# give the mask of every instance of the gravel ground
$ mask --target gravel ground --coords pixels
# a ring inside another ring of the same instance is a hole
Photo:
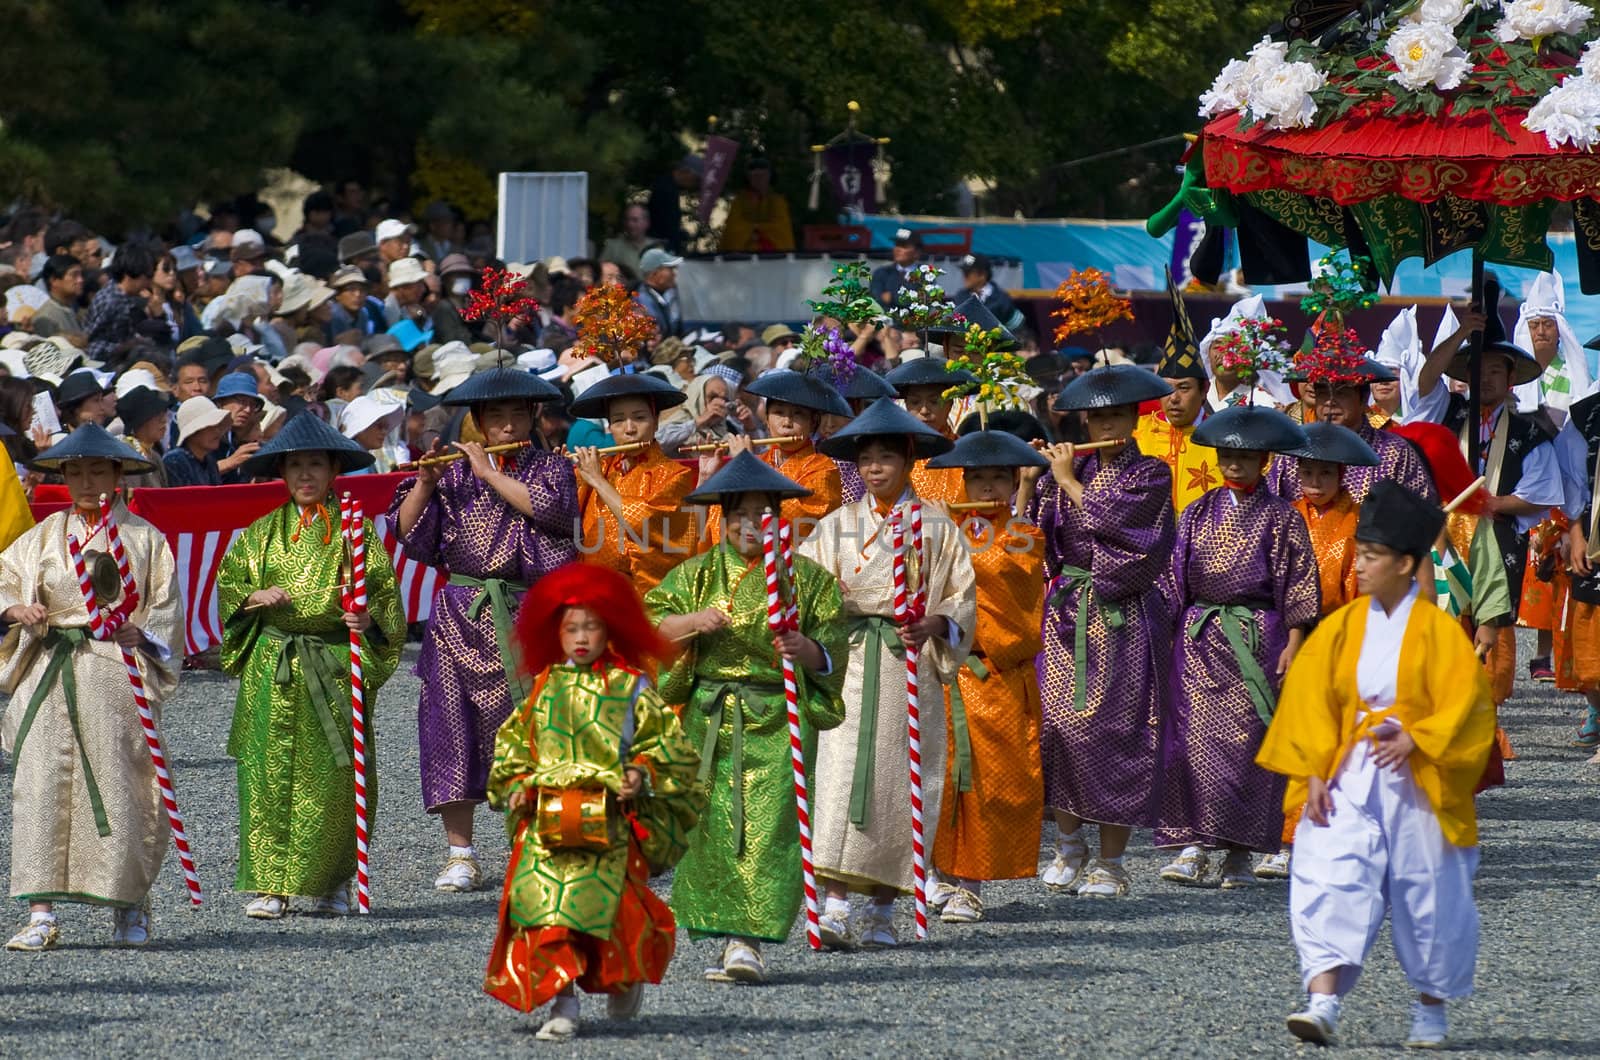
[[[1129,856],[1136,896],[1121,903],[1054,897],[1032,880],[990,886],[987,919],[977,926],[932,925],[932,942],[874,954],[812,956],[799,942],[767,951],[771,983],[760,988],[707,984],[700,977],[713,951],[684,939],[666,982],[647,993],[643,1016],[633,1024],[609,1024],[600,999],[586,999],[584,1037],[566,1047],[534,1042],[535,1022],[483,996],[479,988],[495,922],[497,891],[454,897],[430,889],[443,854],[441,834],[420,806],[413,714],[416,679],[403,672],[380,697],[383,816],[374,841],[376,904],[371,918],[248,921],[229,885],[235,867],[237,816],[233,767],[224,753],[234,684],[216,674],[189,674],[166,714],[177,785],[208,897],[203,911],[191,912],[172,856],[154,892],[154,943],[143,953],[108,949],[109,912],[64,906],[62,948],[39,956],[0,953],[0,1055],[93,1056],[474,1056],[547,1048],[576,1055],[649,1056],[708,1048],[738,1054],[905,1056],[1058,1054],[1127,1057],[1285,1055],[1310,1049],[1291,1042],[1281,1020],[1300,1000],[1282,883],[1236,892],[1180,890],[1157,880],[1158,857],[1139,836]],[[1600,938],[1585,930],[1597,891],[1591,801],[1595,774],[1567,744],[1578,716],[1578,700],[1524,685],[1504,719],[1522,756],[1509,767],[1509,786],[1480,799],[1484,854],[1476,888],[1484,927],[1476,998],[1453,1008],[1452,1036],[1459,1050],[1481,1055],[1600,1055],[1600,1014],[1589,1001],[1600,962]],[[1408,996],[1385,935],[1343,1018],[1344,1055],[1392,1055],[1407,1030]],[[507,857],[496,821],[484,812],[479,821],[486,876],[498,882]],[[0,863],[9,864],[9,801],[0,804]],[[909,902],[902,902],[900,937],[910,938]]]

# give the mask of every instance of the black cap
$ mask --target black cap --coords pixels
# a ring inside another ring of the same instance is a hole
[[[277,475],[279,460],[290,453],[315,451],[328,452],[338,465],[339,474],[371,466],[376,461],[371,454],[330,426],[310,411],[304,411],[290,419],[273,438],[240,466],[245,477],[267,477]]]
[[[1302,427],[1309,442],[1304,450],[1292,454],[1298,458],[1318,460],[1346,466],[1378,466],[1380,461],[1376,453],[1357,433],[1340,425],[1319,421]]]
[[[810,496],[812,491],[801,486],[749,452],[740,452],[720,469],[697,490],[686,497],[687,502],[700,505],[724,504],[728,498],[747,493],[758,493],[783,499]]]
[[[1004,326],[975,294],[965,290],[955,300],[954,311],[961,319],[959,323],[953,322],[928,328],[929,334],[965,334],[974,324],[985,332],[997,329],[1002,333],[995,348],[1006,349],[1015,346],[1016,340],[1012,332]]]
[[[951,441],[912,416],[890,398],[885,397],[877,400],[838,432],[818,444],[817,448],[826,455],[837,459],[854,460],[861,445],[870,440],[892,438],[908,444],[917,460],[948,452],[954,446]]]
[[[926,356],[903,362],[884,376],[884,380],[902,395],[907,388],[922,385],[941,385],[947,388],[963,385],[975,385],[978,381],[971,373],[961,368],[947,369],[948,362],[942,358]]]
[[[1242,405],[1227,408],[1206,417],[1194,431],[1192,439],[1195,443],[1213,448],[1293,454],[1303,451],[1308,443],[1304,430],[1284,413],[1265,407]]]
[[[231,362],[235,356],[234,348],[226,340],[212,337],[181,354],[177,361],[177,367],[192,365],[202,366],[209,374],[213,374]]]
[[[829,383],[816,375],[785,369],[764,373],[753,382],[744,387],[745,392],[774,401],[780,401],[821,413],[845,417],[853,416],[853,411],[839,392]]]
[[[623,397],[643,397],[652,402],[657,413],[684,403],[687,399],[687,395],[656,375],[645,373],[630,373],[610,376],[589,387],[572,402],[569,410],[574,417],[585,419],[602,419],[606,417],[609,401]]]
[[[981,271],[988,275],[992,275],[993,271],[991,261],[987,255],[974,253],[969,253],[962,258],[959,264],[960,270],[964,273],[971,271]]]
[[[1399,553],[1419,559],[1428,555],[1446,522],[1446,516],[1441,508],[1391,480],[1383,479],[1374,483],[1362,503],[1354,536],[1355,540],[1389,548]]]
[[[556,388],[541,378],[521,369],[500,367],[474,375],[448,392],[441,403],[448,406],[467,406],[502,400],[518,400],[532,402],[558,401],[562,395]]]
[[[130,434],[156,416],[165,414],[177,405],[176,401],[169,395],[145,386],[139,386],[131,389],[118,399],[116,407],[117,417],[122,421],[125,434]]]
[[[1065,386],[1052,403],[1054,411],[1068,411],[1136,405],[1168,395],[1173,389],[1170,384],[1147,369],[1131,364],[1097,366],[1080,375]]]
[[[67,376],[56,390],[55,403],[58,408],[63,410],[86,400],[104,395],[109,391],[90,370],[77,370]]]
[[[31,469],[47,472],[61,472],[65,463],[73,460],[104,459],[118,462],[125,473],[138,474],[152,471],[156,465],[96,424],[88,423],[77,428],[63,440],[37,455],[27,464]]]
[[[1521,385],[1539,378],[1544,371],[1532,354],[1517,346],[1508,339],[1498,308],[1500,289],[1498,281],[1491,277],[1484,285],[1484,303],[1487,308],[1483,339],[1483,353],[1505,356],[1510,363],[1510,381],[1512,386]],[[1470,344],[1466,344],[1450,361],[1445,374],[1457,380],[1470,380]]]
[[[1001,430],[979,430],[960,437],[950,452],[930,459],[927,466],[933,468],[1022,467],[1048,467],[1048,461],[1027,442],[1009,432]]]
[[[896,231],[893,238],[894,245],[901,246],[911,246],[919,248],[923,245],[920,233],[910,229],[902,228]]]
[[[1169,379],[1185,379],[1208,380],[1198,342],[1184,302],[1168,265],[1166,272],[1167,290],[1173,313],[1173,321],[1164,345],[1163,354],[1156,371],[1159,376]]]
[[[958,425],[957,434],[962,437],[983,429],[1009,433],[1026,442],[1048,442],[1052,439],[1036,416],[1020,409],[997,409],[987,413],[987,428],[983,426],[984,417],[980,417],[976,412],[970,414]]]
[[[833,385],[845,399],[871,401],[883,397],[896,398],[898,394],[894,387],[885,380],[883,376],[872,370],[858,365],[848,380],[842,387],[838,385],[837,378],[829,366],[823,365],[814,370],[814,374]]]

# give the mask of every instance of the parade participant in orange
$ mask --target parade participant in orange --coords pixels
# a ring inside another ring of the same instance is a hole
[[[617,446],[642,445],[642,449],[601,456],[595,447],[582,447],[573,452],[579,483],[578,498],[583,525],[578,548],[587,560],[628,574],[641,593],[655,587],[671,568],[693,553],[695,522],[691,513],[680,506],[695,482],[693,472],[683,464],[667,457],[655,440],[660,413],[685,402],[685,394],[652,374],[611,375],[585,390],[570,406],[574,417],[605,419]]]
[[[950,422],[953,401],[944,395],[952,388],[977,384],[977,380],[964,369],[949,369],[944,359],[925,356],[904,362],[883,377],[900,394],[905,410],[926,426],[948,440],[955,440],[955,432]],[[947,504],[958,501],[964,496],[964,478],[961,468],[929,469],[927,460],[918,460],[910,471],[910,484],[920,501]]]

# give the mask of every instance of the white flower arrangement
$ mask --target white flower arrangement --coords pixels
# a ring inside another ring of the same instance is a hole
[[[1282,62],[1252,84],[1245,104],[1248,117],[1255,122],[1265,121],[1268,127],[1274,129],[1306,128],[1311,125],[1316,113],[1316,105],[1311,93],[1326,85],[1326,76],[1308,61]]]
[[[1270,37],[1264,37],[1252,48],[1247,60],[1230,60],[1219,74],[1208,91],[1200,97],[1200,116],[1210,118],[1229,111],[1243,109],[1248,101],[1252,87],[1264,76],[1285,63],[1288,47],[1286,43],[1273,41]]]
[[[1420,0],[1422,1],[1405,16],[1405,21],[1414,24],[1438,24],[1454,29],[1466,15],[1476,7],[1482,6],[1481,0]]]
[[[1578,68],[1583,77],[1600,81],[1600,40],[1588,42],[1578,61]]]
[[[1452,27],[1443,23],[1424,23],[1404,24],[1392,34],[1386,46],[1387,53],[1398,69],[1390,78],[1409,90],[1419,90],[1430,86],[1441,91],[1448,91],[1459,86],[1471,70],[1472,64],[1458,44]]]
[[[1600,83],[1580,74],[1568,77],[1564,82],[1551,90],[1531,108],[1523,121],[1523,126],[1530,131],[1544,134],[1550,146],[1555,150],[1567,144],[1582,150],[1589,150],[1600,143]]]
[[[1495,27],[1494,34],[1497,40],[1508,43],[1520,40],[1533,40],[1555,34],[1576,34],[1582,32],[1594,13],[1591,7],[1568,0],[1502,0],[1502,17]]]

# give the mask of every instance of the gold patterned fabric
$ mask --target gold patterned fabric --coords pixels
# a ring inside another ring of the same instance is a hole
[[[605,661],[594,666],[553,665],[536,678],[534,690],[498,731],[488,785],[490,805],[504,811],[513,791],[604,787],[614,796],[621,789],[626,766],[639,766],[647,775],[645,794],[633,801],[646,835],[638,843],[651,868],[659,872],[679,861],[706,799],[697,779],[699,755],[684,735],[678,721],[641,674]],[[506,824],[516,846],[514,874],[508,879],[502,927],[561,927],[601,938],[610,938],[628,869],[630,825],[612,798],[609,826],[614,842],[605,852],[545,849],[534,829],[522,827],[527,811],[508,816]]]
[[[910,474],[911,487],[919,498],[949,504],[965,500],[965,482],[963,468],[928,468],[926,460],[919,460],[914,464]]]
[[[0,721],[0,745],[13,760],[11,892],[13,897],[130,906],[141,902],[161,869],[168,845],[168,823],[120,649],[112,642],[84,639],[66,649],[75,704],[69,704],[63,672],[45,682],[54,645],[64,634],[76,641],[87,629],[88,617],[65,540],[70,531],[86,550],[107,551],[106,537],[71,509],[53,514],[17,539],[0,557],[0,609],[37,602],[49,609],[48,628],[12,626],[0,643],[0,690],[12,696]],[[175,691],[179,670],[168,648],[182,644],[182,610],[173,558],[161,532],[117,503],[116,519],[141,600],[129,620],[146,632],[150,646],[134,652],[153,711]],[[98,792],[107,834],[98,826],[91,791]],[[30,720],[19,748],[19,730]]]
[[[815,561],[839,582],[845,615],[852,628],[843,696],[846,707],[844,723],[819,737],[813,812],[816,875],[839,881],[859,891],[883,884],[909,893],[913,886],[905,667],[894,641],[874,644],[883,621],[892,629],[893,603],[892,547],[886,519],[876,513],[871,495],[831,513],[802,547],[801,554]],[[921,736],[925,843],[931,850],[940,820],[946,743],[942,687],[953,680],[970,651],[976,624],[976,593],[972,562],[955,524],[925,508],[923,516],[927,570],[910,569],[908,582],[927,586],[927,615],[951,619],[960,631],[956,644],[937,636],[924,644],[920,659]],[[856,794],[867,823],[852,824],[851,802],[860,771],[871,777],[865,791]],[[869,675],[868,662],[875,654],[878,663]]]
[[[605,458],[601,465],[607,479],[623,498],[627,529],[620,528],[613,513],[594,489],[580,482],[577,498],[582,512],[582,534],[578,544],[585,560],[629,574],[642,593],[658,584],[665,573],[694,552],[695,520],[690,512],[679,508],[696,481],[692,469],[665,456],[658,444],[640,454],[620,454]]]
[[[355,875],[355,810],[349,632],[342,619],[341,568],[345,552],[336,524],[338,507],[324,508],[302,529],[299,506],[290,501],[252,523],[228,549],[218,574],[218,613],[224,624],[221,665],[240,680],[227,751],[236,761],[240,817],[237,891],[320,897]],[[378,691],[397,668],[407,629],[391,563],[370,520],[365,522],[367,606],[375,622],[362,637],[369,833],[374,833],[378,803],[376,702]],[[249,594],[277,585],[291,596],[288,606],[244,611]]]
[[[731,935],[780,942],[786,940],[803,897],[792,760],[782,669],[767,622],[766,586],[761,558],[748,563],[726,543],[674,569],[645,599],[653,620],[728,605],[731,622],[722,632],[695,637],[661,685],[668,702],[684,703],[683,726],[690,743],[702,749],[701,773],[708,783],[709,804],[673,877],[672,906],[680,924],[696,935]],[[844,718],[843,685],[849,648],[839,592],[831,575],[802,555],[794,559],[801,633],[818,643],[834,665],[827,675],[797,668],[798,704],[805,761],[815,763],[817,732],[837,727]]]

